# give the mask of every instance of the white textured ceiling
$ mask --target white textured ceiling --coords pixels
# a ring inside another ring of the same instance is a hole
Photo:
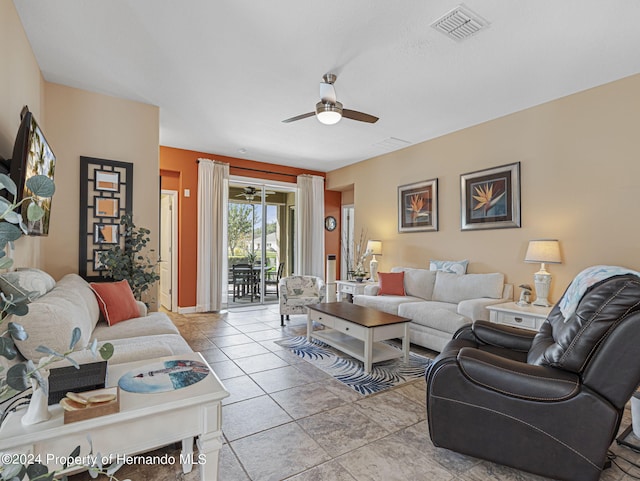
[[[461,3],[448,0],[325,0],[321,1],[281,0],[59,0],[53,1],[13,0],[46,81],[157,105],[160,109],[160,139],[162,145],[326,171],[388,152],[380,143],[393,137],[413,144],[595,86],[640,72],[640,1],[633,0],[466,0],[464,5],[490,22],[489,28],[459,43],[430,28],[431,22]],[[285,125],[282,120],[314,109],[323,73],[337,73],[336,96],[348,109],[363,111],[381,118],[375,125],[344,119],[334,126],[323,126],[313,117]]]

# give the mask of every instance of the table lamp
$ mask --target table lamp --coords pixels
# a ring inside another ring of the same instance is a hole
[[[548,297],[551,281],[551,276],[545,267],[546,263],[558,264],[562,262],[560,254],[559,241],[555,239],[530,240],[525,257],[525,262],[530,263],[535,263],[540,262],[541,266],[540,270],[534,274],[534,279],[536,294],[536,299],[533,303],[533,305],[548,307],[551,306]]]
[[[382,242],[379,240],[368,240],[366,249],[372,256],[370,263],[370,280],[377,281],[378,266],[378,262],[375,256],[378,255],[382,255]]]

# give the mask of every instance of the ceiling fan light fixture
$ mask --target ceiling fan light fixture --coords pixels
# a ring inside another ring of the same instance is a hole
[[[334,103],[336,104],[319,102],[316,105],[316,116],[318,120],[322,123],[326,125],[331,125],[335,124],[341,120],[342,116],[342,104],[339,102]]]

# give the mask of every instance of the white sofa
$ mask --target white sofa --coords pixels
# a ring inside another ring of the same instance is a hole
[[[11,316],[6,321],[21,324],[28,334],[27,340],[14,342],[23,358],[37,362],[44,354],[36,350],[40,344],[63,353],[68,349],[72,331],[75,326],[80,328],[82,336],[77,345],[78,350],[85,347],[95,338],[101,346],[104,342],[112,343],[115,349],[109,365],[173,355],[185,354],[193,352],[169,317],[164,313],[158,312],[148,313],[145,304],[138,302],[140,317],[119,322],[110,326],[102,318],[95,295],[86,281],[76,274],[68,274],[61,279],[49,290],[50,285],[45,287],[46,292],[29,303],[29,312],[24,316]],[[73,358],[80,363],[91,362],[96,360],[88,350],[72,354]],[[15,274],[11,281],[16,284]],[[41,274],[50,278],[45,272]],[[43,282],[37,281],[41,287]]]
[[[404,272],[404,282],[405,296],[385,295],[378,295],[379,285],[370,285],[365,287],[364,295],[355,295],[353,303],[412,319],[409,326],[411,342],[436,351],[440,351],[460,327],[479,319],[489,320],[488,305],[511,301],[513,294],[513,285],[504,283],[504,275],[500,273],[478,274],[460,274],[403,267],[394,267],[390,272]]]

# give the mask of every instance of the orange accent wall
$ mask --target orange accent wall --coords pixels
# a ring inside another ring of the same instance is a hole
[[[325,203],[325,216],[332,216],[336,219],[337,223],[336,229],[330,232],[325,229],[325,251],[326,255],[332,254],[336,254],[336,279],[340,279],[341,251],[341,205],[342,193],[338,191],[333,191],[325,190],[325,195],[324,199]]]
[[[196,305],[197,241],[197,158],[204,158],[224,162],[230,164],[230,175],[296,183],[295,176],[302,174],[311,174],[325,177],[325,173],[286,166],[230,157],[214,154],[160,146],[160,168],[162,189],[179,190],[178,221],[178,307],[192,307]],[[326,215],[333,215],[339,221],[340,209],[340,192],[325,191],[325,207]],[[327,253],[339,253],[340,225],[331,233],[325,231],[325,244]],[[266,170],[273,173],[258,172],[244,169]],[[185,189],[189,190],[189,197],[185,197]]]

